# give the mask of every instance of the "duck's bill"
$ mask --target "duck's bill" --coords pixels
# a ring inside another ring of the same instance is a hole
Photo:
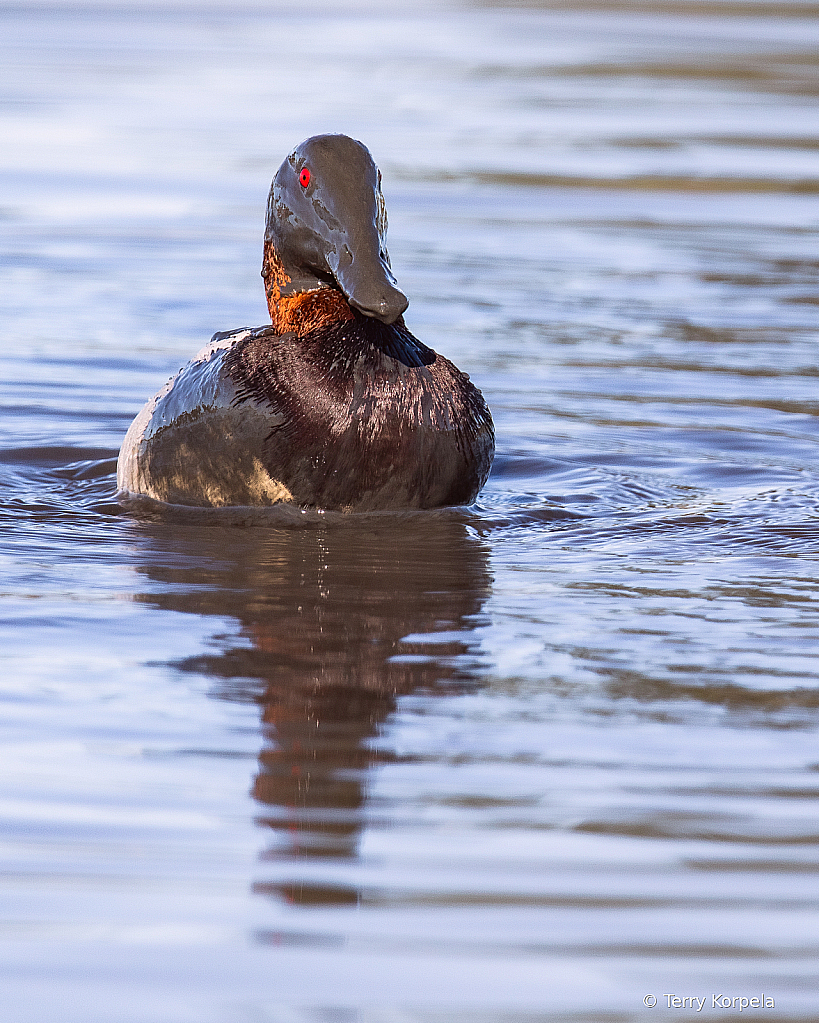
[[[366,316],[376,318],[387,324],[393,323],[408,308],[409,300],[398,287],[391,271],[379,254],[374,256],[353,255],[346,243],[337,251],[332,252],[328,258],[328,263],[337,282],[351,306]]]

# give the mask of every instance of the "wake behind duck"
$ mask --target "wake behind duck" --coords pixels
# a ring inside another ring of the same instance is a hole
[[[142,409],[127,433],[118,458],[118,499],[127,506],[142,498],[173,505],[209,507],[290,505],[341,511],[420,509],[472,503],[488,476],[495,448],[492,418],[480,391],[450,362],[419,341],[405,327],[402,315],[409,303],[392,274],[385,241],[387,222],[379,172],[365,146],[341,134],[310,137],[288,156],[274,178],[268,202],[262,271],[272,323],[219,334]]]

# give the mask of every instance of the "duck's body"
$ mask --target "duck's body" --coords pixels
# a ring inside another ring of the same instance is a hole
[[[437,507],[471,503],[488,476],[494,449],[492,420],[481,394],[457,368],[413,337],[402,322],[407,300],[394,284],[384,243],[386,221],[376,169],[365,147],[343,136],[321,136],[303,143],[282,166],[271,190],[263,267],[272,325],[214,335],[212,342],[145,406],[128,431],[119,456],[118,483],[123,500],[139,495],[172,504],[209,506],[293,504],[328,509],[358,511]],[[344,213],[356,220],[352,228],[342,222]],[[321,191],[308,187],[320,175]]]

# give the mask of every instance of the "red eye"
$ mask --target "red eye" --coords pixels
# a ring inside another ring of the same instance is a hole
[[[309,184],[311,179],[311,175],[310,170],[305,166],[301,171],[299,175],[299,181],[302,187],[306,188]]]

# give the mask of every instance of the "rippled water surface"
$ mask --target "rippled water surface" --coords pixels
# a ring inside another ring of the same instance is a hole
[[[8,3],[0,7],[0,307],[4,337],[0,358],[0,747],[3,1023],[624,1023],[660,1020],[814,1020],[819,1014],[819,390],[819,9],[815,4],[693,0],[437,5],[238,4]],[[271,175],[292,146],[317,131],[342,131],[366,141],[384,172],[393,270],[412,302],[406,320],[417,335],[470,373],[493,407],[499,441],[494,473],[475,507],[430,514],[298,518],[254,526],[134,521],[113,503],[116,450],[138,407],[216,331],[266,321],[259,269],[264,205]]]

